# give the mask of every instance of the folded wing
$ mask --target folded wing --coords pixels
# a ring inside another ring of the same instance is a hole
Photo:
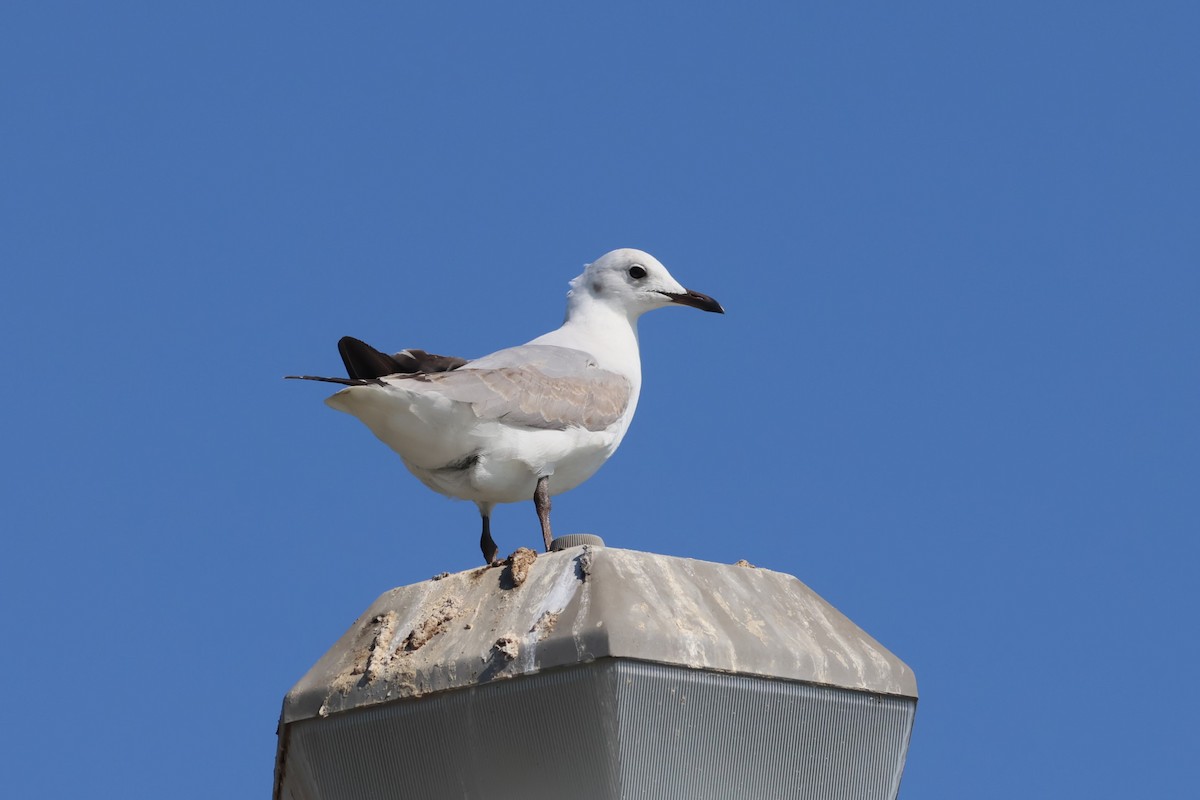
[[[469,404],[478,418],[496,420],[537,429],[560,430],[576,427],[594,431],[604,430],[619,420],[629,403],[632,386],[626,378],[616,373],[600,369],[587,353],[567,348],[542,345],[526,345],[501,351],[446,372],[414,374],[390,377],[386,382],[399,384],[417,381],[429,385],[429,389],[451,400]]]

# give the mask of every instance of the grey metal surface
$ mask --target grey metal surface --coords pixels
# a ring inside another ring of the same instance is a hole
[[[896,797],[916,703],[916,698],[860,692],[794,682],[715,673],[624,659],[603,660],[422,698],[405,700],[291,724],[286,764],[275,789],[282,800],[368,800],[372,798],[572,798],[576,800],[735,799],[875,800]]]
[[[669,557],[621,549],[585,547],[539,555],[519,550],[504,568],[480,568],[385,592],[285,697],[281,725],[411,697],[487,683],[611,656],[706,670],[785,679],[915,699],[918,692],[912,670],[796,578],[769,570]]]

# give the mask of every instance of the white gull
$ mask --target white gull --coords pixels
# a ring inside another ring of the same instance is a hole
[[[287,376],[347,385],[325,401],[333,408],[355,416],[402,458],[407,468],[428,487],[444,495],[476,502],[482,518],[481,548],[487,563],[495,563],[497,548],[490,534],[490,515],[495,504],[534,500],[547,550],[551,545],[550,497],[568,491],[589,478],[616,451],[634,415],[642,382],[636,322],[644,312],[675,304],[723,314],[722,306],[711,297],[683,288],[653,256],[636,249],[617,249],[602,256],[571,282],[563,326],[526,343],[471,361],[408,349],[390,356],[347,336],[338,345],[350,378]]]

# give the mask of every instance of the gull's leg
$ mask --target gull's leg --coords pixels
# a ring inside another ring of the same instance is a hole
[[[543,476],[538,479],[533,498],[541,526],[546,551],[549,551],[553,539],[550,526],[550,514],[551,504],[548,486],[549,476]]]
[[[482,520],[482,531],[480,539],[480,546],[486,564],[491,565],[497,563],[496,556],[499,549],[492,538],[490,531],[490,513],[492,505],[489,503],[480,503],[478,504]]]

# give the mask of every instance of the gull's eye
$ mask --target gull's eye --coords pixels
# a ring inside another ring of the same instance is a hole
[[[634,264],[629,268],[628,273],[631,278],[636,279],[644,278],[647,274],[646,268],[638,264]]]

